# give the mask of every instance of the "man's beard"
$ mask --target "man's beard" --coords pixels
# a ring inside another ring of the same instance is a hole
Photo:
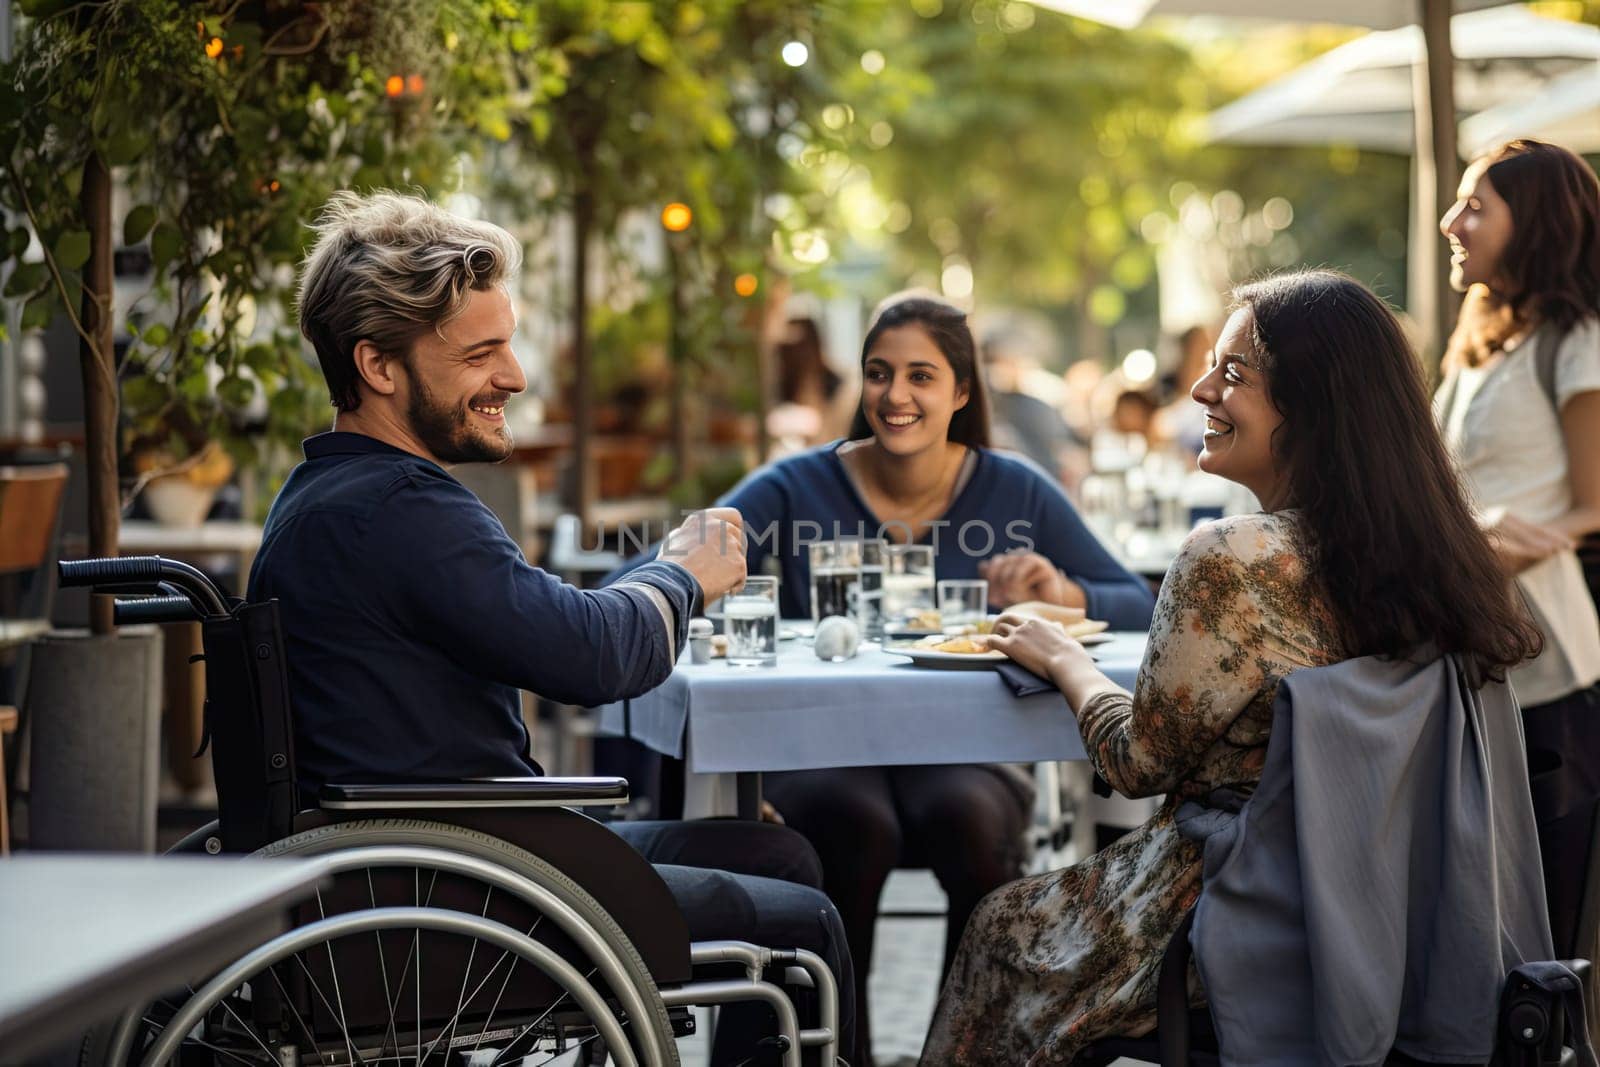
[[[446,464],[504,461],[511,453],[512,445],[509,431],[502,423],[492,437],[472,432],[470,401],[454,408],[437,400],[417,377],[412,376],[413,389],[407,409],[407,415],[413,432],[434,457]]]

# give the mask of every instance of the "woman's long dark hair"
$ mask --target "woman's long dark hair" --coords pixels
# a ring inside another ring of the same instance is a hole
[[[1600,180],[1583,160],[1563,147],[1522,138],[1490,151],[1485,176],[1508,207],[1514,229],[1500,261],[1506,289],[1503,293],[1473,286],[1449,341],[1444,363],[1446,369],[1478,365],[1499,350],[1506,341],[1536,322],[1551,321],[1564,331],[1588,317],[1600,314]]]
[[[880,309],[869,328],[862,347],[861,365],[863,372],[877,342],[887,330],[913,325],[922,328],[949,363],[959,385],[967,386],[969,393],[967,404],[954,413],[947,431],[947,440],[958,442],[970,448],[988,448],[991,440],[989,405],[985,385],[978,365],[975,342],[964,311],[933,297],[912,296],[890,302]],[[859,402],[849,435],[852,441],[874,436]]]
[[[1455,469],[1435,425],[1421,367],[1391,310],[1362,284],[1336,271],[1313,270],[1273,276],[1235,291],[1236,304],[1253,312],[1253,343],[1264,359],[1269,396],[1284,420],[1272,439],[1274,451],[1286,471],[1289,505],[1300,510],[1315,568],[1350,655],[1400,656],[1430,645],[1442,653],[1458,653],[1476,667],[1476,676],[1503,679],[1506,669],[1538,653],[1542,639],[1502,571],[1467,502]]]

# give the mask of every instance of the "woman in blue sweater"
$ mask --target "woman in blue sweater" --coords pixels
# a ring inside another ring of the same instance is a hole
[[[719,502],[743,514],[751,573],[776,556],[784,617],[809,615],[809,542],[846,536],[876,536],[933,545],[938,579],[987,577],[994,607],[1032,598],[1078,607],[1122,630],[1147,630],[1155,602],[1148,586],[1117,563],[1089,531],[1058,484],[1025,459],[989,450],[989,414],[965,313],[937,299],[910,297],[888,303],[877,313],[863,344],[861,402],[849,440],[820,447],[756,470]],[[1022,873],[1024,837],[1032,809],[1032,783],[1015,769],[991,765],[859,767],[768,774],[765,794],[788,824],[811,840],[824,864],[824,887],[839,909],[856,967],[857,1047],[848,1058],[855,1064],[871,1064],[866,994],[879,896],[890,871],[900,865],[932,868],[949,898],[945,967],[978,900]]]

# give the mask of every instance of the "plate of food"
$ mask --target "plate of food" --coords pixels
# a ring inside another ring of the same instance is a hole
[[[1064,609],[1047,606],[1062,614],[1046,614],[1022,605],[1005,612],[1054,623],[1059,626],[1070,636],[1080,639],[1094,637],[1109,629],[1109,622],[1084,618],[1082,609]],[[991,615],[977,622],[947,627],[941,632],[946,636],[985,634],[991,633],[999,615]],[[1107,636],[1088,644],[1111,639]]]
[[[913,643],[891,643],[883,648],[886,653],[909,657],[916,665],[948,669],[982,668],[1007,659],[1004,653],[987,649],[969,636],[950,636],[935,634]]]

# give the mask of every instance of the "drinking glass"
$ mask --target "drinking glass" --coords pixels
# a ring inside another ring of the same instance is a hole
[[[882,613],[885,626],[890,629],[913,628],[931,628],[914,626],[920,616],[935,611],[935,576],[933,547],[926,545],[905,545],[895,544],[886,546],[883,582]]]
[[[811,615],[814,622],[833,615],[849,617],[852,613],[850,601],[851,587],[859,584],[861,569],[861,540],[816,541],[809,546],[811,609]]]
[[[725,632],[728,638],[727,663],[734,667],[775,666],[777,661],[778,577],[757,575],[747,577],[743,585],[723,598]]]
[[[882,539],[863,539],[858,542],[860,555],[859,579],[852,596],[852,602],[864,641],[880,641],[884,638],[885,622],[883,602],[887,542]]]
[[[976,625],[986,618],[988,584],[986,580],[944,580],[937,583],[938,600],[942,626],[947,629],[954,626]]]

